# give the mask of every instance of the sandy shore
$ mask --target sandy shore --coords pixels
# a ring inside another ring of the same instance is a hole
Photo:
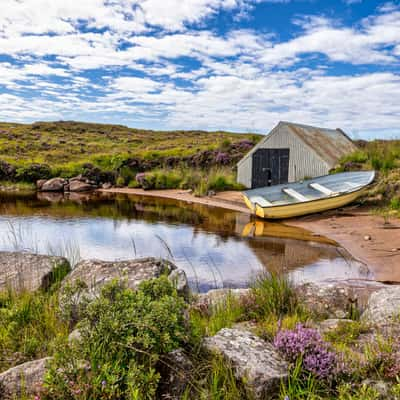
[[[295,219],[285,220],[285,224],[300,227],[311,231],[318,235],[322,235],[334,240],[347,250],[352,256],[367,265],[374,274],[376,280],[385,281],[395,281],[400,282],[400,220],[392,219],[389,224],[385,224],[383,218],[375,215],[371,215],[367,210],[354,209],[350,207],[348,212],[338,212],[334,211]],[[189,191],[179,190],[159,190],[145,191],[141,189],[119,188],[106,189],[102,192],[119,193],[166,198],[218,207],[250,214],[250,210],[244,204],[240,192],[230,191],[219,193],[211,197],[195,197]]]

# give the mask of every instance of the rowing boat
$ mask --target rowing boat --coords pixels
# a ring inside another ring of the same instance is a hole
[[[346,172],[323,176],[316,178],[288,184],[284,184],[254,189],[243,192],[244,200],[247,206],[259,217],[269,219],[276,219],[289,218],[324,211],[341,207],[354,201],[368,190],[368,186],[371,185],[375,177],[375,171],[359,171],[355,172]]]

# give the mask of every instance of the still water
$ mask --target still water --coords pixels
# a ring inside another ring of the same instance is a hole
[[[62,195],[0,193],[0,250],[19,250],[66,256],[74,263],[81,259],[95,258],[105,260],[119,260],[150,256],[168,258],[186,271],[192,289],[203,292],[213,288],[246,286],[256,275],[266,271],[285,272],[298,281],[313,281],[332,278],[372,278],[370,272],[329,239],[316,236],[309,231],[280,224],[261,221],[240,213],[213,207],[171,200],[119,194],[71,195],[67,198]]]

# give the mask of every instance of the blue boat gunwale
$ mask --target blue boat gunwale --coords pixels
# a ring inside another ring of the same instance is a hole
[[[360,191],[364,190],[373,184],[377,173],[373,170],[367,171],[341,172],[342,173],[324,175],[317,177],[296,182],[289,183],[260,188],[252,189],[242,192],[254,206],[257,205],[262,208],[288,207],[300,204],[304,204],[318,201],[322,201],[331,198],[338,198]],[[266,189],[275,189],[277,190],[287,188],[291,188],[293,185],[300,184],[306,187],[311,183],[318,183],[318,181],[325,177],[333,177],[336,175],[352,175],[358,174],[369,175],[369,177],[363,185],[344,191],[340,191],[332,195],[327,195],[305,201],[295,201],[282,204],[273,204],[271,201],[271,204],[267,206],[263,206],[256,202],[252,202],[250,196],[257,193],[258,196],[263,197],[269,202],[268,198],[260,192]]]

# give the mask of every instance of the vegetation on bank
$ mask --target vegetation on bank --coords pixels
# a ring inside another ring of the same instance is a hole
[[[381,213],[396,215],[400,216],[400,140],[375,140],[373,141],[360,141],[356,142],[359,150],[343,158],[337,171],[350,171],[366,169],[373,169],[377,171],[378,175],[377,181],[365,198],[368,202],[376,205]]]
[[[167,131],[163,132],[133,129],[118,125],[91,124],[69,121],[61,122],[38,122],[30,125],[20,124],[0,123],[0,181],[35,183],[40,179],[47,179],[58,176],[69,178],[80,174],[98,184],[109,182],[121,186],[141,186],[141,181],[135,178],[137,174],[148,173],[144,188],[176,188],[181,187],[193,189],[200,193],[217,188],[235,188],[235,177],[233,166],[259,139],[261,135],[239,134],[224,132],[185,131]],[[211,175],[215,176],[207,183],[204,178]]]
[[[276,399],[319,400],[373,400],[381,398],[377,390],[365,381],[377,379],[387,381],[392,398],[400,398],[400,348],[395,336],[371,336],[369,329],[356,319],[351,322],[344,322],[324,335],[317,328],[322,317],[311,312],[301,303],[295,290],[286,278],[267,274],[256,281],[246,296],[231,295],[213,304],[192,301],[189,305],[183,301],[165,276],[142,283],[136,292],[126,288],[123,281],[114,281],[104,287],[100,296],[83,307],[78,321],[73,321],[68,313],[59,311],[55,294],[38,293],[18,296],[5,293],[0,304],[0,311],[2,331],[0,337],[1,371],[18,362],[11,354],[25,355],[25,359],[34,359],[39,356],[50,355],[54,357],[50,364],[43,389],[36,399],[66,399],[77,400],[100,399],[152,399],[159,398],[166,369],[189,376],[182,399],[217,400],[252,400],[252,395],[245,390],[245,382],[238,382],[227,363],[218,356],[205,354],[201,346],[204,336],[216,334],[221,328],[241,324],[272,344],[290,364],[289,380],[282,382]],[[189,372],[182,366],[169,364],[167,355],[170,351],[182,348],[194,366]],[[80,334],[75,340],[68,339],[68,332],[77,327]]]

